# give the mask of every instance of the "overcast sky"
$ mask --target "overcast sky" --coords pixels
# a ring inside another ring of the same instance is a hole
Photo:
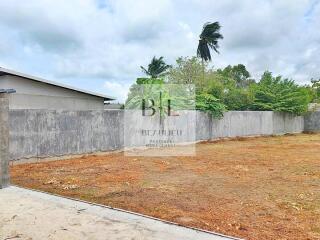
[[[221,33],[225,36],[220,45],[220,55],[213,55],[213,63],[215,67],[224,67],[230,64],[244,63],[254,76],[259,76],[265,69],[294,79],[301,83],[307,83],[312,78],[320,78],[320,0],[210,0],[53,0],[0,0],[0,66],[56,81],[114,96],[121,100],[125,98],[128,87],[139,77],[143,76],[139,66],[148,64],[153,55],[162,56],[172,65],[179,56],[195,56],[198,41],[198,37],[204,23],[210,21],[219,21],[222,26]]]

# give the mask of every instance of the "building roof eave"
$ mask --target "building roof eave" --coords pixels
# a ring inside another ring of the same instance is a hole
[[[0,67],[0,75],[9,75],[16,76],[34,81],[40,82],[51,85],[67,89],[78,92],[94,96],[104,98],[104,101],[108,101],[117,100],[114,97],[103,94],[97,93],[87,90],[85,90],[67,85],[65,84],[59,83],[41,78],[18,72],[4,68]]]

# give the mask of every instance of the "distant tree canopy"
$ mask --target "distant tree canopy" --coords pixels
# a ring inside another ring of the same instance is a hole
[[[222,69],[215,70],[206,64],[204,70],[204,81],[203,78],[203,71],[202,64],[199,58],[192,57],[190,58],[178,58],[175,66],[171,68],[167,76],[167,83],[182,83],[195,84],[197,91],[197,101],[207,102],[212,101],[213,108],[207,107],[209,109],[216,111],[215,116],[220,116],[222,111],[229,110],[263,110],[290,112],[297,114],[302,114],[307,111],[308,104],[312,99],[312,92],[316,91],[320,93],[320,81],[313,81],[313,91],[309,90],[306,86],[300,86],[292,80],[284,79],[281,76],[273,77],[271,72],[266,71],[262,76],[258,83],[252,78],[250,73],[243,64],[240,64],[232,66],[230,65]],[[224,107],[216,107],[217,103],[222,104]],[[198,107],[204,110],[202,102]],[[214,97],[209,99],[208,94]],[[205,85],[202,87],[202,80]]]
[[[137,95],[139,97],[144,95],[148,93],[141,93],[141,85],[146,84],[144,85],[160,84],[164,84],[164,80],[163,79],[151,78],[137,78],[136,83],[132,84],[129,90],[129,91],[125,104],[127,106],[129,106],[130,103],[130,107],[137,107],[137,104],[141,104],[141,101],[140,103],[137,101],[140,101],[138,97],[137,99]]]
[[[176,66],[172,67],[169,71],[167,77],[168,82],[174,84],[194,84],[198,86],[201,80],[202,76],[202,67],[200,59],[196,57],[186,58],[181,57],[176,60]]]
[[[206,111],[217,117],[223,116],[223,112],[233,110],[250,110],[288,112],[300,115],[306,112],[311,101],[317,102],[320,98],[320,80],[312,80],[312,85],[306,86],[300,86],[293,80],[286,79],[279,76],[274,77],[271,72],[266,71],[257,82],[252,78],[250,73],[243,64],[231,65],[221,69],[215,69],[211,67],[205,62],[203,63],[200,58],[194,57],[181,57],[176,60],[176,64],[172,67],[168,68],[164,78],[139,78],[136,83],[131,87],[128,99],[133,97],[138,85],[143,84],[194,84],[196,91],[196,108],[202,111]]]
[[[316,79],[311,79],[311,91],[313,95],[313,101],[317,103],[320,103],[320,79],[314,80]]]
[[[154,56],[151,61],[147,68],[140,66],[140,67],[145,74],[152,78],[156,78],[163,77],[166,75],[168,70],[171,66],[166,64],[162,56],[159,58],[157,58]]]
[[[147,78],[138,78],[135,84],[132,85],[125,103],[125,108],[128,109],[137,110],[142,108],[142,100],[148,101],[150,100],[154,101],[155,106],[160,107],[160,91],[162,103],[167,103],[169,99],[171,102],[170,106],[172,110],[194,110],[195,106],[194,89],[191,87],[187,87],[175,84],[168,84],[163,79]]]
[[[211,51],[219,53],[219,41],[223,39],[223,35],[220,33],[221,27],[219,22],[207,22],[203,26],[199,39],[197,50],[196,57],[181,57],[176,60],[176,66],[172,66],[165,63],[162,56],[159,58],[153,57],[150,63],[147,67],[140,66],[143,72],[149,78],[138,78],[135,84],[131,86],[126,103],[130,103],[134,106],[139,103],[137,95],[141,94],[141,89],[148,89],[153,90],[151,85],[176,84],[189,84],[189,90],[182,92],[180,102],[186,102],[182,95],[189,95],[191,85],[195,85],[196,101],[196,108],[200,110],[209,112],[216,117],[222,117],[224,111],[233,110],[252,110],[288,112],[300,115],[304,113],[308,110],[308,103],[313,102],[320,103],[320,79],[316,80],[312,79],[310,85],[301,86],[296,84],[294,80],[286,79],[279,76],[274,77],[271,72],[265,71],[259,82],[252,78],[250,73],[243,64],[230,65],[222,69],[216,69],[209,67],[208,62],[212,60]],[[144,94],[149,94],[147,90]]]
[[[281,112],[288,112],[297,114],[301,114],[307,111],[309,102],[311,101],[311,96],[306,88],[298,85],[292,80],[284,79],[280,76],[274,77],[272,76],[271,72],[266,71],[262,76],[260,82],[252,86],[253,97],[254,96],[252,105],[251,110],[265,110]]]
[[[235,82],[237,87],[242,88],[248,87],[250,84],[255,82],[255,80],[250,78],[251,76],[247,69],[246,68],[243,64],[237,64],[239,65],[232,66],[230,65],[223,69],[218,69],[217,72],[223,76],[229,78],[231,78],[236,81]]]
[[[197,102],[202,101],[208,102],[209,100],[215,104],[222,104],[222,106],[217,105],[213,108],[209,107],[211,113],[216,116],[221,116],[225,110],[247,110],[251,102],[252,97],[250,94],[248,86],[255,81],[250,78],[250,74],[246,69],[244,65],[229,66],[223,69],[214,70],[213,68],[209,68],[206,63],[203,70],[201,59],[194,57],[189,58],[181,58],[177,59],[177,65],[171,68],[167,76],[167,83],[193,84],[196,86]],[[198,107],[204,110],[202,102]],[[215,98],[209,98],[208,95],[209,95]]]

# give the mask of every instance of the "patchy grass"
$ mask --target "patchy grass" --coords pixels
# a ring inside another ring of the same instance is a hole
[[[293,136],[267,137],[227,140],[197,144],[197,155],[193,157],[168,157],[164,158],[136,157],[125,157],[121,152],[102,156],[91,156],[68,160],[11,166],[12,182],[18,185],[125,209],[176,222],[188,226],[192,226],[249,239],[320,239],[320,134],[302,134]]]

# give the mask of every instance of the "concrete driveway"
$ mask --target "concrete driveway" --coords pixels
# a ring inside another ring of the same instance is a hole
[[[127,212],[64,198],[12,186],[5,189],[0,189],[0,239],[29,239],[27,240],[60,239],[106,239],[110,240],[117,239],[121,240],[126,239],[134,240],[132,239],[182,240],[220,240],[233,239],[224,236],[183,227]]]

